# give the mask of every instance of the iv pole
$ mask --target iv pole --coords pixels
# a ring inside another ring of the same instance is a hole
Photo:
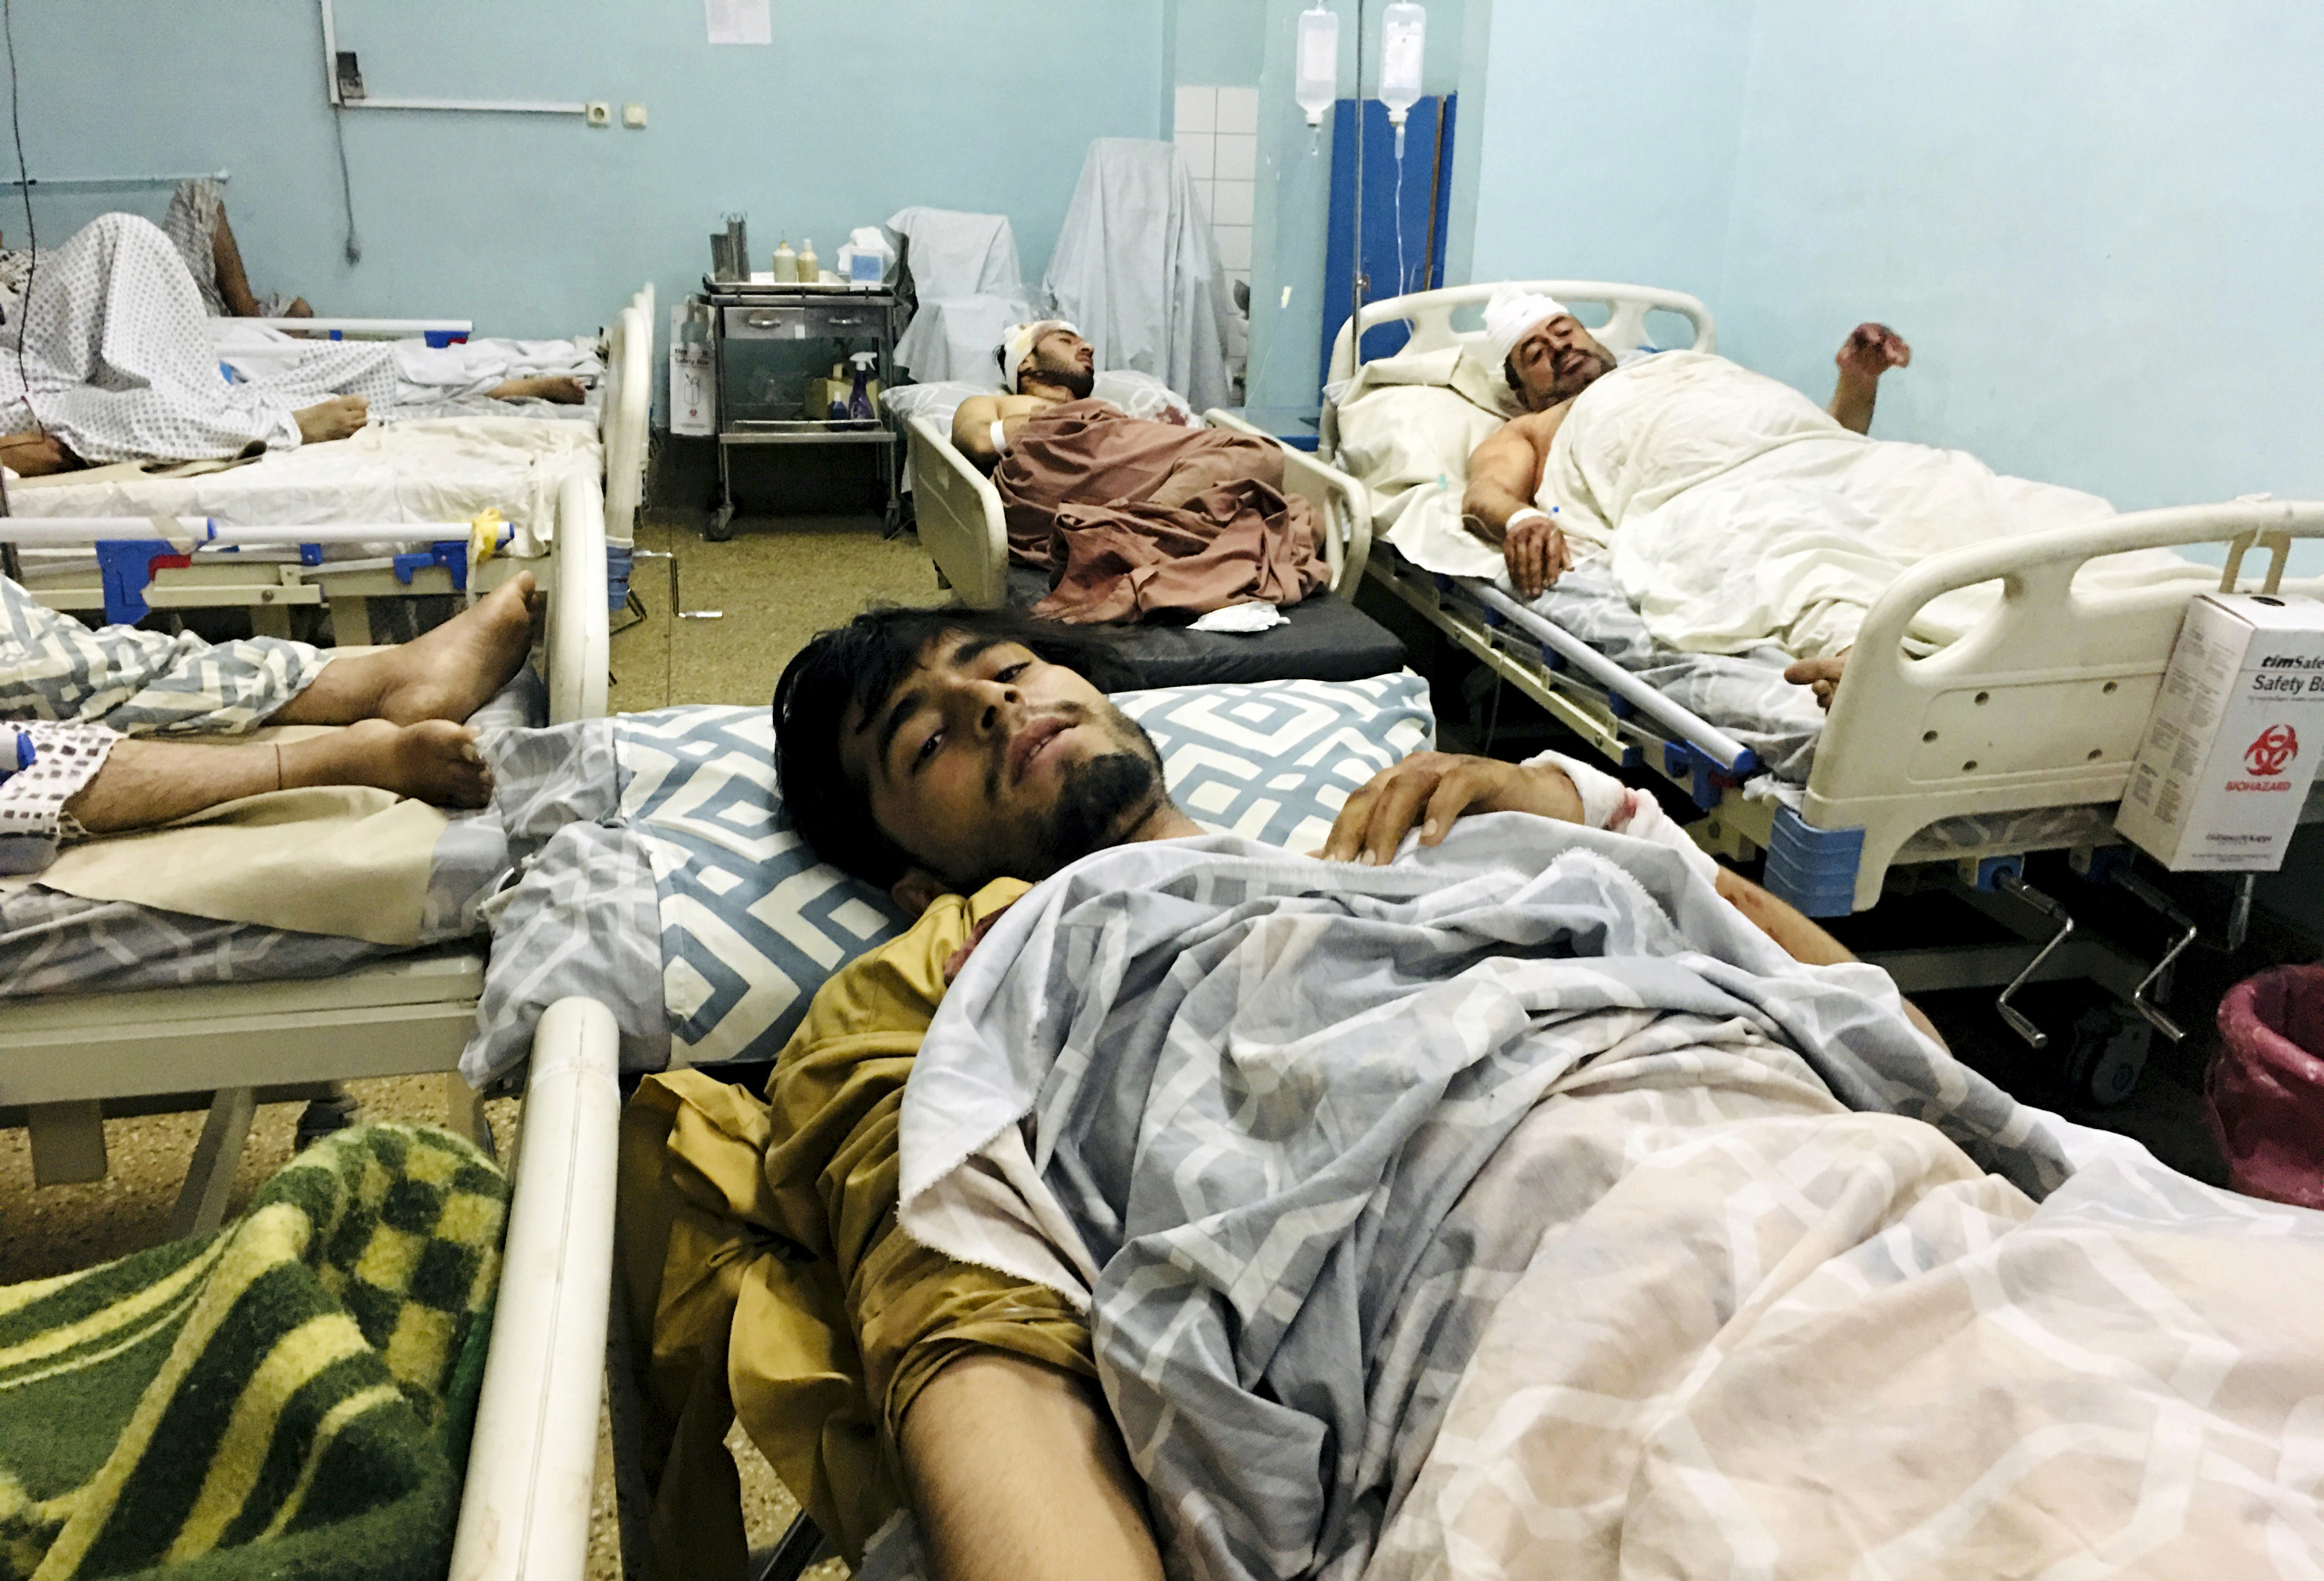
[[[1363,183],[1364,97],[1362,89],[1362,47],[1365,32],[1363,0],[1354,0],[1356,15],[1356,79],[1354,106],[1353,249],[1351,262],[1351,312],[1350,321],[1352,347],[1351,373],[1363,367],[1364,357],[1360,316],[1368,284],[1362,254],[1363,223]]]

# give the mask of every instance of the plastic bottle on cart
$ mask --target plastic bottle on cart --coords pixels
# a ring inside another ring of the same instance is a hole
[[[813,284],[820,282],[819,259],[814,250],[811,239],[804,239],[796,261],[797,279],[801,283]]]
[[[1331,107],[1336,97],[1339,57],[1339,18],[1320,0],[1313,8],[1299,13],[1295,56],[1296,78],[1295,96],[1311,128],[1320,129],[1323,113]]]
[[[771,279],[776,283],[794,283],[797,280],[797,255],[785,237],[771,256]]]
[[[1383,14],[1379,95],[1396,130],[1396,157],[1403,158],[1406,123],[1409,108],[1420,99],[1425,51],[1425,13],[1423,7],[1407,0],[1398,0],[1387,7]]]
[[[847,417],[860,422],[870,422],[875,415],[869,391],[871,372],[877,360],[877,353],[870,351],[858,351],[849,357],[855,366],[852,391],[847,404]]]

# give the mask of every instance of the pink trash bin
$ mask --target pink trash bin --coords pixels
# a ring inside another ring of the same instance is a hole
[[[2324,1208],[2324,965],[2293,965],[2261,973],[2236,985],[2220,1002],[2217,1020],[2221,1037],[2206,1073],[2205,1087],[2212,1130],[2229,1168],[2231,1185],[2241,1193],[2300,1206]]]

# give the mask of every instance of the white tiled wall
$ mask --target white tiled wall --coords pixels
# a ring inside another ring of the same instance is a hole
[[[1258,91],[1255,88],[1180,86],[1176,90],[1174,134],[1189,166],[1198,197],[1209,217],[1223,265],[1231,281],[1248,284],[1250,270],[1258,128]],[[1248,318],[1236,313],[1230,321],[1230,361],[1240,377],[1247,345]]]

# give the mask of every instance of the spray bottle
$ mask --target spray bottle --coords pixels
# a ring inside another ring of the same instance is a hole
[[[877,353],[869,350],[853,353],[850,358],[855,368],[852,391],[848,400],[847,415],[853,421],[869,422],[875,417],[869,389],[871,372],[877,360]]]

